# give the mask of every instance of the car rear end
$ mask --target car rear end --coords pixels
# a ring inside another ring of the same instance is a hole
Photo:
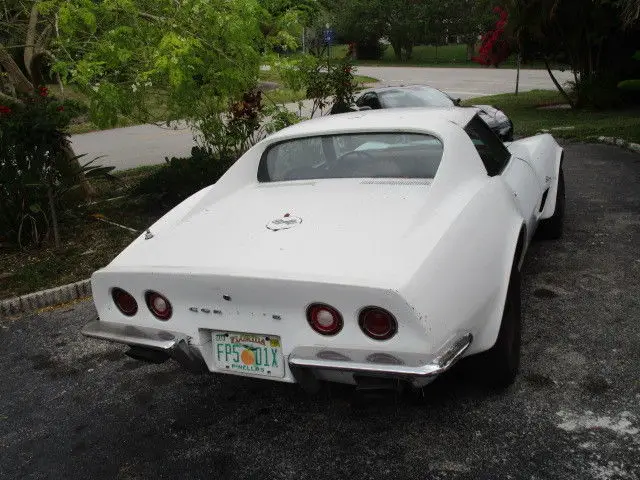
[[[320,379],[356,384],[360,377],[377,377],[406,380],[418,385],[426,384],[458,358],[471,342],[470,336],[460,335],[454,338],[430,338],[427,326],[399,293],[390,289],[280,278],[239,277],[188,271],[127,271],[106,269],[94,273],[92,287],[99,318],[85,327],[84,333],[88,336],[130,345],[133,358],[158,362],[172,357],[190,370],[251,376],[286,382],[298,382],[310,390]]]

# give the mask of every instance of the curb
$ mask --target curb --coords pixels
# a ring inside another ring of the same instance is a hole
[[[91,282],[89,278],[81,281],[12,298],[0,301],[0,317],[16,315],[22,313],[71,301],[91,295]]]
[[[640,153],[640,144],[629,142],[619,138],[611,137],[599,136],[601,137],[597,137],[597,141],[607,144],[622,147],[632,151],[636,153]]]

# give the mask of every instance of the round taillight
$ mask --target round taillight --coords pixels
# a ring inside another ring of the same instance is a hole
[[[171,317],[172,313],[172,308],[171,304],[167,298],[157,292],[149,291],[146,295],[146,299],[147,305],[149,309],[155,317],[161,320],[167,320]]]
[[[359,318],[359,325],[363,332],[368,336],[376,340],[385,340],[394,336],[397,331],[397,322],[391,313],[379,307],[367,307],[361,311]]]
[[[311,327],[317,332],[323,335],[335,335],[342,329],[343,323],[342,316],[336,309],[328,305],[316,303],[311,305],[307,308],[307,319]]]
[[[128,316],[132,316],[136,314],[138,309],[137,303],[134,297],[123,289],[115,287],[111,292],[113,301],[122,314]]]

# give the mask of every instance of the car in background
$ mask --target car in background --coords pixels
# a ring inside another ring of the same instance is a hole
[[[462,100],[452,98],[447,94],[435,88],[425,85],[410,85],[406,86],[372,88],[360,92],[355,101],[355,105],[345,108],[335,104],[330,113],[335,114],[358,110],[421,107],[435,107],[442,108],[460,106]],[[480,117],[498,136],[503,141],[512,141],[514,130],[513,123],[505,113],[499,109],[490,105],[474,105],[471,107],[477,109]]]

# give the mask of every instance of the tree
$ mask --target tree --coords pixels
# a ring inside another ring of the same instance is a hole
[[[478,41],[478,37],[488,31],[495,22],[495,16],[492,11],[493,7],[500,3],[499,1],[487,0],[445,0],[437,2],[435,8],[439,9],[439,17],[443,19],[448,34],[460,36],[462,40],[467,46],[467,59],[470,61],[475,54],[475,47]]]
[[[621,0],[591,0],[587,2],[580,0],[510,0],[507,5],[511,18],[509,27],[517,36],[525,60],[540,59],[544,61],[553,81],[569,103],[578,106],[588,103],[603,106],[616,103],[616,87],[619,80],[638,67],[632,64],[632,56],[638,42],[638,28],[622,29],[621,10],[625,3]],[[550,67],[552,60],[570,64],[575,78],[574,84],[575,100],[571,98],[553,76]]]
[[[621,14],[623,23],[625,27],[629,27],[635,24],[640,18],[640,0],[621,0],[621,8],[622,12]]]
[[[385,10],[386,14],[384,20],[386,26],[385,33],[394,51],[395,56],[399,60],[408,60],[411,58],[413,46],[420,40],[424,32],[423,28],[427,21],[427,17],[430,11],[430,2],[425,0],[419,1],[392,0],[385,2]]]
[[[499,7],[495,7],[493,11],[500,17],[496,23],[494,29],[486,33],[482,38],[482,42],[478,56],[473,58],[474,61],[483,65],[497,67],[508,58],[511,50],[508,40],[505,35],[505,28],[507,24],[508,16],[507,11]]]
[[[57,17],[43,12],[45,2],[9,0],[0,0],[0,7],[0,56],[0,102],[18,106],[39,96],[41,87],[46,83],[45,75],[49,65],[57,59],[51,49],[57,31]],[[85,196],[91,195],[93,191],[89,183],[82,175],[80,166],[68,140],[64,137],[60,146],[62,154],[59,158],[58,168],[66,176],[78,176]]]
[[[324,6],[332,15],[334,19],[333,23],[336,29],[346,41],[356,43],[356,54],[359,59],[376,59],[381,57],[384,50],[379,43],[380,39],[386,35],[386,2],[382,0],[324,0]]]

